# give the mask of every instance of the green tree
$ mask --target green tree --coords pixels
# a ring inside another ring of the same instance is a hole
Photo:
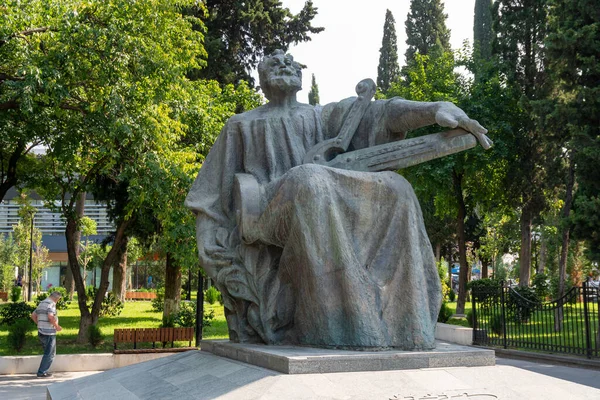
[[[97,234],[97,223],[89,217],[84,216],[80,220],[80,231],[84,238],[79,244],[80,250],[78,255],[78,259],[83,271],[83,278],[84,286],[87,279],[87,273],[90,269],[92,265],[92,260],[96,251],[98,244],[94,242],[90,242],[89,236]]]
[[[574,1],[550,0],[548,35],[545,42],[547,53],[548,69],[554,91],[552,100],[547,108],[542,109],[548,129],[552,129],[551,145],[559,151],[564,158],[562,173],[565,190],[565,197],[562,212],[562,235],[561,252],[558,275],[559,281],[559,296],[564,293],[568,270],[569,249],[573,247],[570,243],[570,230],[574,227],[574,233],[577,238],[586,241],[589,257],[596,262],[600,261],[600,239],[597,234],[600,227],[600,173],[597,167],[600,163],[600,89],[598,85],[600,74],[598,47],[600,43],[600,13],[591,11],[596,4],[590,1]],[[577,249],[584,247],[577,244]]]
[[[199,62],[204,54],[200,32],[192,30],[192,22],[199,26],[202,22],[189,16],[183,19],[179,6],[191,6],[197,2],[183,0],[176,5],[166,0],[137,0],[9,2],[2,12],[6,19],[22,21],[8,26],[13,30],[4,34],[11,44],[10,67],[24,80],[10,86],[11,91],[2,101],[21,113],[23,119],[30,115],[40,119],[40,124],[57,133],[46,139],[43,172],[34,183],[48,202],[60,200],[58,207],[67,221],[66,235],[70,269],[73,274],[78,295],[81,316],[78,340],[85,343],[88,326],[97,322],[102,301],[108,285],[108,273],[116,258],[133,210],[128,210],[124,219],[117,224],[114,236],[114,244],[103,263],[98,293],[90,310],[86,304],[86,297],[77,254],[79,242],[76,234],[80,228],[80,216],[76,210],[77,199],[92,189],[97,175],[110,170],[117,164],[123,165],[131,175],[135,173],[135,163],[124,164],[136,155],[159,151],[184,134],[183,124],[174,117],[187,103],[189,88],[186,73],[200,66]],[[30,32],[23,39],[22,26]],[[22,117],[12,115],[16,122]]]
[[[289,9],[282,6],[280,0],[208,0],[203,3],[206,8],[189,7],[187,12],[203,19],[206,28],[205,47],[208,54],[208,65],[203,69],[195,71],[194,76],[201,79],[216,80],[221,84],[238,83],[243,80],[253,85],[253,79],[250,74],[264,55],[278,48],[287,50],[289,45],[311,40],[309,35],[321,32],[324,28],[314,27],[310,24],[318,12],[312,1],[307,1],[299,14],[292,14]]]
[[[320,103],[319,93],[319,89],[314,74],[312,74],[312,77],[311,88],[308,94],[308,98],[309,104],[314,105],[316,105]]]
[[[407,65],[413,62],[416,53],[423,55],[428,55],[432,48],[439,46],[445,51],[450,50],[450,31],[446,26],[446,20],[447,16],[444,12],[444,5],[441,0],[411,0],[410,10],[405,23],[407,38],[406,42],[407,48],[405,55]]]
[[[380,50],[380,54],[378,67],[377,84],[378,88],[384,93],[388,91],[392,83],[398,79],[399,75],[398,55],[397,44],[397,39],[395,27],[395,20],[391,11],[387,8],[384,22],[382,44]]]
[[[17,244],[14,239],[12,233],[7,234],[9,235],[0,234],[0,287],[5,293],[14,285],[15,277],[15,270],[19,264],[18,257],[19,250]]]
[[[545,191],[550,183],[543,147],[545,133],[536,122],[533,108],[535,102],[547,97],[545,48],[547,0],[530,0],[524,7],[522,2],[517,0],[498,0],[494,5],[493,15],[495,16],[494,29],[496,36],[494,44],[494,52],[499,61],[499,68],[507,83],[507,87],[502,89],[518,100],[522,113],[510,121],[511,128],[507,133],[506,139],[510,144],[510,150],[507,154],[508,170],[504,184],[505,190],[511,194],[512,206],[521,210],[521,241],[519,261],[520,267],[519,285],[529,286],[531,271],[531,238],[533,222],[547,206],[547,197]]]
[[[493,0],[476,0],[474,10],[474,50],[477,54],[477,57],[482,60],[489,60],[492,55],[493,33],[493,21],[492,14]]]

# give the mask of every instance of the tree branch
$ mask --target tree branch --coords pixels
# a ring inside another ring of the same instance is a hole
[[[3,73],[2,73],[0,73],[0,83],[1,83],[8,80],[9,81],[22,81],[26,78],[22,77],[11,76]]]
[[[4,39],[0,39],[0,46],[1,46],[7,43],[9,39],[18,38],[24,38],[28,36],[30,36],[36,33],[42,33],[47,31],[51,29],[50,27],[42,27],[38,28],[34,28],[18,32],[16,32],[10,35]]]

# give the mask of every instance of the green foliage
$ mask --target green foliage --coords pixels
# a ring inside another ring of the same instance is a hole
[[[171,314],[167,316],[163,316],[163,320],[160,326],[161,327],[166,327],[164,328],[171,327],[175,327],[175,319],[176,315],[175,314]]]
[[[308,94],[308,98],[309,104],[314,105],[316,105],[320,103],[319,93],[319,89],[317,83],[316,84],[316,79],[314,74],[312,74],[312,81],[310,90]]]
[[[318,12],[312,1],[307,1],[300,12],[294,15],[277,0],[214,0],[205,3],[207,10],[190,7],[188,13],[202,17],[206,26],[205,46],[208,53],[208,65],[194,74],[199,78],[216,80],[221,84],[237,83],[241,80],[252,82],[250,71],[256,67],[263,54],[267,54],[277,49],[287,50],[290,44],[310,41],[310,34],[320,33],[324,28],[314,27],[310,24]]]
[[[438,275],[440,280],[442,291],[442,300],[445,301],[449,298],[449,293],[453,291],[451,289],[448,285],[447,280],[448,275],[447,262],[446,264],[443,260],[437,263]]]
[[[469,327],[474,327],[474,315],[472,310],[468,310],[465,314],[465,317]]]
[[[405,55],[407,65],[411,64],[416,54],[427,55],[433,47],[439,46],[446,51],[450,50],[450,31],[446,26],[446,20],[447,16],[444,12],[444,3],[440,0],[411,0],[410,10],[405,23],[407,38],[406,42],[407,48]]]
[[[389,90],[391,84],[397,80],[399,76],[398,54],[397,45],[397,39],[395,27],[395,20],[391,11],[387,8],[383,30],[383,35],[378,67],[377,82],[378,89],[385,93]]]
[[[100,328],[96,325],[90,325],[87,333],[88,341],[93,348],[97,347],[104,342],[104,334],[102,333]]]
[[[205,301],[212,305],[216,302],[218,301],[218,297],[220,293],[216,287],[215,286],[211,286],[206,290],[204,295]]]
[[[531,315],[540,304],[538,297],[534,289],[526,286],[524,287],[519,286],[509,290],[509,293],[507,301],[507,316],[517,323],[524,323],[529,321]]]
[[[532,282],[532,286],[534,289],[537,296],[540,301],[544,301],[551,293],[549,280],[547,275],[542,273],[538,273],[533,277]]]
[[[452,325],[465,327],[469,327],[469,325],[466,319],[464,318],[451,318],[445,323]]]
[[[152,300],[152,307],[153,311],[158,312],[163,312],[164,310],[164,300],[165,302],[164,295],[164,288],[158,288],[156,292],[157,295],[155,299]]]
[[[446,323],[450,318],[453,314],[453,310],[448,306],[446,302],[443,302],[442,304],[439,312],[437,321],[442,323]]]
[[[0,235],[0,289],[7,292],[14,283],[15,275],[15,266],[18,265],[18,247],[11,232],[7,235]]]
[[[492,26],[493,22],[492,13],[493,0],[475,0],[474,23],[474,44],[475,52],[477,53],[476,58],[483,61],[490,60],[492,54],[493,32]]]
[[[472,295],[477,303],[480,303],[485,306],[486,303],[498,301],[501,294],[500,290],[502,289],[501,283],[499,280],[486,278],[484,279],[474,280],[468,283],[467,288],[471,290]]]
[[[196,303],[189,301],[181,302],[179,311],[174,317],[173,321],[175,326],[188,327],[195,327],[196,321]],[[214,310],[211,310],[208,312],[205,311],[203,317],[203,328],[211,326],[212,322],[215,317]]]
[[[30,336],[30,332],[32,329],[32,324],[25,319],[18,319],[9,327],[9,331],[7,339],[9,348],[19,353],[25,345],[27,340],[27,337]]]
[[[112,291],[106,293],[102,301],[99,317],[112,316],[116,316],[120,315],[124,307],[124,305],[115,295]],[[86,290],[88,305],[91,308],[97,295],[98,289],[92,286],[88,286]]]
[[[14,302],[5,304],[0,307],[0,324],[7,325],[11,325],[22,319],[25,320],[29,320],[32,325],[33,321],[29,318],[31,314],[36,308],[24,302]]]
[[[13,303],[14,303],[18,302],[21,297],[22,291],[22,287],[18,286],[14,286],[11,288],[10,299]]]
[[[450,302],[454,302],[456,298],[456,294],[453,289],[450,289],[448,293],[448,299]]]
[[[572,215],[568,220],[575,227],[573,231],[575,238],[586,241],[587,255],[592,261],[600,261],[600,172],[600,129],[600,55],[598,51],[600,40],[600,15],[597,11],[597,3],[592,0],[549,0],[548,36],[545,41],[548,65],[548,72],[556,94],[542,116],[554,134],[555,146],[560,150],[568,149],[568,158],[575,163],[576,189]],[[562,177],[568,175],[563,169]]]
[[[501,314],[496,313],[491,315],[488,324],[490,330],[498,336],[503,335],[504,329],[504,321]]]

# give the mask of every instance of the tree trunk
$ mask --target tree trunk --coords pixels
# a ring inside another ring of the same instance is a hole
[[[547,243],[546,239],[543,235],[541,238],[539,260],[538,268],[537,272],[538,274],[542,274],[544,273],[547,259]]]
[[[86,304],[86,294],[80,267],[77,255],[77,249],[79,245],[78,236],[78,224],[76,219],[67,219],[66,236],[69,266],[73,276],[74,285],[78,295],[78,304],[81,315],[77,340],[77,343],[83,344],[87,342],[87,333],[89,326],[97,323],[99,316],[102,302],[109,284],[109,272],[111,265],[113,265],[117,256],[117,251],[123,240],[124,232],[131,220],[120,222],[117,228],[113,245],[102,265],[100,283],[91,311]]]
[[[519,261],[520,266],[519,275],[519,286],[524,287],[529,287],[531,271],[531,232],[533,216],[527,204],[523,209],[521,217],[521,247]]]
[[[69,262],[70,269],[68,267],[65,276],[65,287],[67,291],[69,299],[72,301],[75,288],[75,275],[73,272],[73,265]],[[77,222],[84,216],[85,202],[86,193],[80,193],[77,198],[75,205],[75,211]],[[77,260],[77,268],[80,268],[79,263],[80,246],[81,232],[78,228],[79,224],[76,224],[72,239],[75,241],[75,256]],[[84,288],[84,294],[85,292],[85,276],[81,278]],[[78,294],[79,297],[79,291]]]
[[[163,321],[166,321],[172,315],[178,312],[181,295],[181,267],[173,258],[171,254],[167,252],[166,259],[165,288],[165,302],[163,314]]]
[[[482,266],[481,275],[482,279],[484,279],[488,278],[488,269],[490,262],[490,260],[486,257],[484,258],[482,258],[481,261]]]
[[[435,258],[437,263],[439,263],[441,259],[441,243],[437,242],[435,248]]]
[[[125,301],[126,288],[127,266],[127,248],[128,238],[129,237],[125,236],[120,249],[118,249],[118,254],[116,258],[115,263],[113,267],[113,286],[112,290],[114,294],[121,302]]]
[[[459,261],[460,265],[459,276],[459,289],[456,312],[458,314],[464,314],[467,294],[467,281],[468,269],[466,251],[465,224],[466,208],[463,195],[462,186],[462,174],[458,174],[453,170],[453,180],[456,199],[458,204],[457,217],[457,234],[459,253]]]
[[[66,236],[68,259],[69,267],[68,269],[71,273],[73,282],[78,295],[78,304],[80,312],[80,321],[77,342],[82,344],[87,342],[87,331],[89,326],[94,323],[93,319],[86,303],[86,294],[77,254],[77,250],[79,246],[77,221],[69,218],[67,221],[65,236]]]
[[[564,296],[567,265],[567,261],[570,237],[570,228],[569,224],[565,223],[563,224],[562,240],[561,252],[559,266],[559,297]],[[566,188],[565,201],[562,212],[562,217],[565,222],[569,218],[572,204],[572,195],[574,183],[574,162],[572,157],[569,165],[568,178]]]

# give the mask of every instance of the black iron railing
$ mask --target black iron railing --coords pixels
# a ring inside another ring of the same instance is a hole
[[[496,346],[544,352],[573,354],[594,358],[600,357],[600,310],[598,306],[599,289],[590,282],[584,282],[581,287],[574,287],[569,290],[559,299],[548,301],[529,296],[503,284],[484,288],[476,287],[472,292],[473,328],[473,343],[477,345]]]

